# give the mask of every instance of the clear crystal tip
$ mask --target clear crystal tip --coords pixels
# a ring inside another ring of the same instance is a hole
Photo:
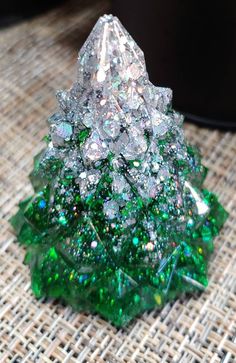
[[[97,83],[107,82],[115,77],[118,80],[126,80],[128,78],[135,80],[142,76],[148,77],[143,53],[142,51],[122,25],[118,19],[112,15],[105,15],[99,18],[87,40],[79,52],[78,63],[79,82],[82,86],[87,87],[92,84],[93,86]]]

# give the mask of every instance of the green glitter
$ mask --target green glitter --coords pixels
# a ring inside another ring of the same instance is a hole
[[[58,222],[62,225],[66,225],[67,224],[67,220],[65,216],[63,215],[61,215],[58,220]]]
[[[80,132],[78,135],[77,139],[78,139],[80,145],[83,144],[88,137],[90,133],[90,129],[86,128],[88,129],[85,129],[81,131]]]
[[[123,326],[140,313],[156,307],[160,309],[167,302],[184,293],[204,289],[207,285],[207,265],[213,249],[213,239],[218,234],[228,215],[214,194],[202,188],[208,170],[201,164],[201,158],[196,148],[186,144],[183,133],[181,115],[172,110],[170,89],[153,87],[148,79],[142,54],[133,41],[112,16],[105,16],[97,25],[79,56],[78,81],[69,91],[60,91],[57,95],[61,111],[49,117],[50,133],[45,139],[48,147],[34,158],[34,167],[30,177],[35,195],[20,203],[18,212],[11,221],[20,243],[26,246],[25,262],[31,269],[32,290],[37,298],[46,297],[60,298],[77,310],[96,312],[117,326]],[[113,27],[121,32],[117,40]],[[107,37],[104,38],[104,24],[106,24]],[[102,53],[104,58],[98,63]]]
[[[51,248],[50,248],[49,252],[49,256],[54,260],[55,260],[59,257],[58,256],[54,247],[53,247]]]
[[[136,237],[134,237],[133,240],[133,244],[136,245],[139,243],[139,239]]]

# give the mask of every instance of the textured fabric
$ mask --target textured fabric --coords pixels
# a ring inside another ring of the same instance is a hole
[[[135,319],[124,329],[117,329],[97,316],[73,312],[71,308],[54,301],[35,299],[31,292],[29,270],[23,263],[24,250],[17,243],[8,219],[16,212],[18,202],[31,194],[31,188],[28,176],[33,164],[33,157],[45,146],[41,140],[47,132],[46,119],[56,108],[55,90],[69,88],[75,76],[77,52],[98,16],[108,11],[107,1],[82,1],[76,0],[31,20],[0,31],[0,106],[1,110],[0,157],[0,202],[1,224],[0,247],[0,362],[106,362],[110,363],[127,362],[153,363],[160,362],[204,362],[225,363],[236,361],[236,202],[236,135],[230,133],[204,129],[185,123],[186,135],[190,142],[200,147],[205,164],[210,170],[205,183],[206,187],[218,194],[219,199],[230,215],[220,235],[215,241],[215,251],[211,259],[209,268],[210,282],[208,288],[200,295],[183,297],[168,305],[160,312],[154,310]]]

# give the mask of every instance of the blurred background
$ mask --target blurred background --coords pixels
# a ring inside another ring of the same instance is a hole
[[[173,107],[184,113],[190,121],[217,128],[236,129],[236,102],[235,95],[236,73],[236,0],[230,0],[218,1],[204,0],[110,0],[107,4],[107,11],[117,15],[144,52],[150,79],[155,84],[172,88],[174,92]],[[65,0],[10,0],[0,3],[0,25],[2,29],[9,27],[48,11],[54,7],[65,6],[71,6],[71,1]],[[93,1],[76,1],[82,4],[87,3],[92,5]],[[91,27],[84,36],[90,32]],[[77,9],[79,13],[79,5]]]

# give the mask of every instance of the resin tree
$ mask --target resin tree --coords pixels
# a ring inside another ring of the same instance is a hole
[[[118,20],[109,14],[100,18],[79,53],[77,80],[69,91],[58,91],[57,96],[60,110],[48,119],[50,131],[46,138],[47,146],[35,160],[34,169],[30,176],[34,189],[34,195],[21,203],[18,214],[11,219],[20,243],[25,245],[27,250],[25,261],[30,266],[33,292],[38,297],[46,296],[60,298],[78,310],[96,312],[118,326],[122,326],[142,311],[156,307],[161,308],[164,303],[182,293],[202,289],[207,285],[207,263],[213,248],[213,239],[228,216],[213,194],[201,187],[207,172],[202,165],[198,152],[185,141],[182,127],[183,117],[171,108],[171,89],[156,87],[149,81],[143,53]]]

